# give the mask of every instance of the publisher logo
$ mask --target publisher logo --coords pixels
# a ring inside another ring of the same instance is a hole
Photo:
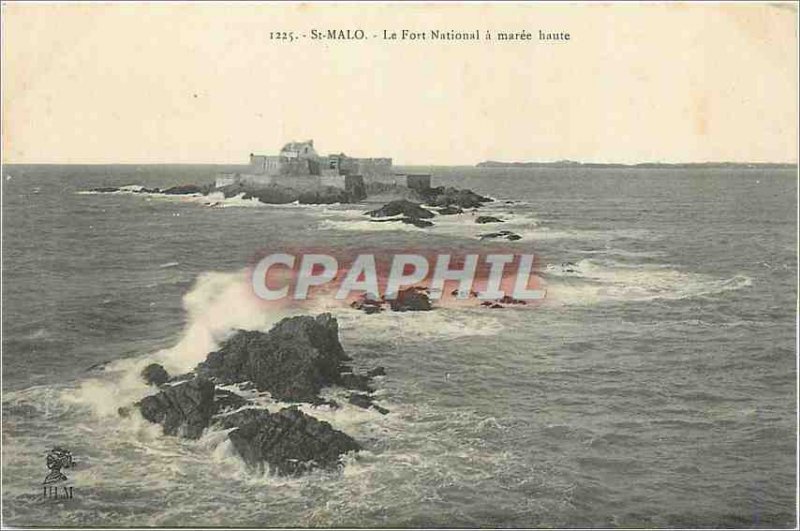
[[[46,466],[49,471],[43,481],[43,496],[48,499],[73,499],[73,486],[68,485],[68,478],[62,470],[73,468],[76,464],[70,451],[60,447],[56,447],[49,451],[46,457]]]

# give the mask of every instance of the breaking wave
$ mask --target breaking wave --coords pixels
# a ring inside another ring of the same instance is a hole
[[[658,299],[673,300],[712,295],[723,292],[745,288],[752,285],[752,279],[745,275],[738,275],[725,279],[720,279],[697,273],[682,272],[669,265],[635,265],[606,260],[585,259],[576,263],[550,264],[546,267],[543,276],[547,290],[547,300],[552,303],[571,304],[591,304],[603,301],[649,301]]]

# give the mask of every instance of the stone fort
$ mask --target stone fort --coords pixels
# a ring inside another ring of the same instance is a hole
[[[391,158],[361,158],[349,157],[343,153],[320,156],[315,149],[313,139],[303,142],[290,142],[284,145],[278,155],[264,155],[250,154],[249,166],[242,172],[220,174],[215,181],[218,188],[235,184],[240,184],[256,188],[271,185],[278,185],[296,188],[314,188],[322,186],[330,186],[346,189],[359,183],[377,182],[415,188],[430,188],[430,175],[426,174],[411,175],[395,173]]]

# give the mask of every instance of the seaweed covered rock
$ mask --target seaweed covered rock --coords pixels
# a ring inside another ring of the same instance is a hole
[[[210,353],[205,361],[197,366],[197,372],[224,384],[251,381],[259,391],[268,391],[276,399],[294,401],[311,401],[315,399],[322,387],[340,382],[341,362],[349,360],[339,342],[337,321],[328,313],[316,317],[302,316],[283,319],[267,333],[255,331],[238,331],[215,352]]]
[[[294,406],[275,413],[262,409],[246,409],[221,418],[220,425],[227,429],[234,428],[227,434],[234,449],[248,466],[260,469],[266,466],[270,472],[280,475],[298,475],[313,468],[334,469],[340,465],[343,453],[360,450],[360,445],[350,436],[333,428],[330,424],[305,414]]]

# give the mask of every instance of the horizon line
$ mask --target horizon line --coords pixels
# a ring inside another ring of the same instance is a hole
[[[568,166],[587,165],[610,166],[667,165],[677,166],[684,165],[774,165],[796,166],[800,163],[796,161],[688,161],[673,162],[661,161],[619,162],[580,161],[569,159],[564,159],[552,161],[530,160],[507,160],[487,159],[473,163],[401,163],[393,162],[393,166],[466,167],[476,167],[480,164],[519,165],[545,165],[554,166],[561,165]],[[24,165],[37,166],[55,165],[72,166],[131,166],[186,165],[247,166],[249,163],[204,161],[194,162],[172,162],[168,161],[150,162],[13,162],[1,161],[0,166],[20,166]]]

